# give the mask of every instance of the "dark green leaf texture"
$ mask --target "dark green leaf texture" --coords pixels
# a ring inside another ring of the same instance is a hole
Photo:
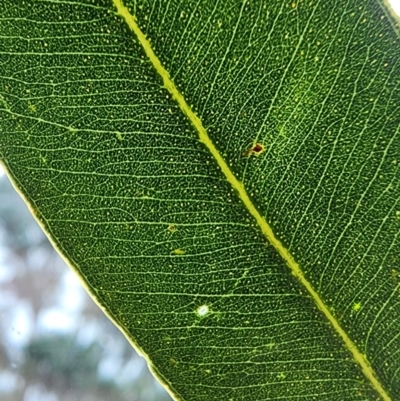
[[[249,195],[251,201],[298,265],[335,320],[336,328],[267,238],[232,185],[191,121],[171,94],[137,36],[118,13],[112,0],[2,0],[0,11],[0,158],[56,246],[80,275],[91,294],[148,359],[155,373],[178,400],[400,400],[400,170],[400,46],[398,26],[381,3],[373,0],[302,1],[220,0],[130,0],[125,2],[157,56],[191,109],[196,113],[222,158]],[[379,386],[369,379],[338,331],[339,325],[356,347]]]

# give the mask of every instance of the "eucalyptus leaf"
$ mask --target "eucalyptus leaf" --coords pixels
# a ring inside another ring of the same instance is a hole
[[[399,26],[381,0],[298,1],[234,0],[3,0],[0,13],[0,158],[17,187],[57,249],[79,275],[90,294],[147,360],[154,374],[177,400],[353,400],[400,400],[400,56]]]

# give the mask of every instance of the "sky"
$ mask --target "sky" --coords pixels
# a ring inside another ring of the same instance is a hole
[[[397,14],[398,15],[400,16],[400,0],[389,0],[389,2],[394,10]]]

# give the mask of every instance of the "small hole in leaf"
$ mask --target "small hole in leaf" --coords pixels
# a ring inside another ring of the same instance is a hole
[[[209,309],[208,305],[203,305],[197,308],[197,312],[198,316],[202,317],[208,314],[209,313]]]

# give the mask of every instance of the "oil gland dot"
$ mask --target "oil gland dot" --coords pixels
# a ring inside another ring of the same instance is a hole
[[[198,316],[203,317],[209,313],[209,311],[210,311],[208,306],[206,305],[200,305],[202,306],[198,307],[196,313],[197,311]]]
[[[177,230],[177,228],[175,224],[170,224],[168,227],[168,231],[172,233],[176,232]]]
[[[180,249],[176,249],[172,251],[173,254],[178,255],[184,255],[186,252],[184,250]]]

